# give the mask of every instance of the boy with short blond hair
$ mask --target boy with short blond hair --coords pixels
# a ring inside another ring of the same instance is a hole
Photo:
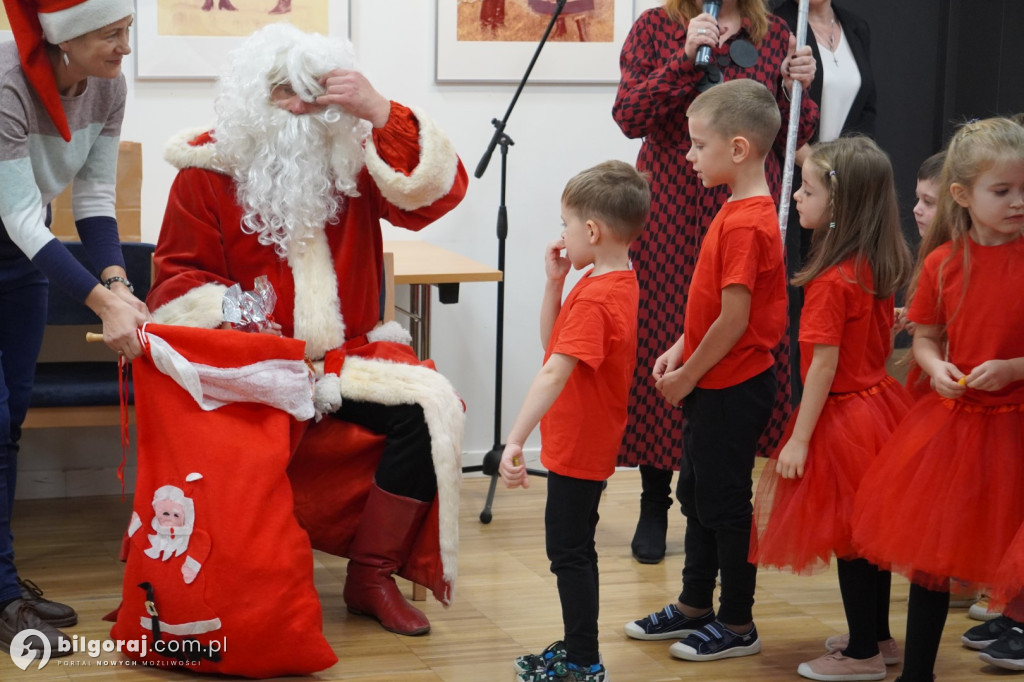
[[[631,164],[611,160],[579,173],[569,181],[562,196],[563,237],[547,245],[545,257],[546,284],[541,309],[541,339],[546,348],[544,365],[532,383],[503,451],[499,471],[507,487],[530,486],[521,448],[539,421],[542,439],[541,462],[548,470],[545,527],[547,554],[557,581],[565,635],[539,654],[520,656],[514,664],[520,680],[527,682],[556,679],[572,682],[604,682],[606,675],[598,648],[598,565],[594,539],[602,486],[614,471],[617,453],[626,426],[628,394],[635,364],[639,285],[629,262],[629,244],[640,235],[649,214],[650,193],[647,181]],[[571,267],[577,269],[592,266],[562,302],[563,283]]]
[[[747,560],[752,520],[752,472],[757,442],[770,416],[776,389],[773,350],[785,331],[787,308],[782,244],[776,211],[765,176],[764,160],[782,124],[778,106],[764,86],[752,80],[734,80],[715,86],[698,96],[687,111],[692,146],[686,157],[706,187],[728,184],[731,196],[713,220],[704,239],[692,279],[685,312],[683,336],[655,362],[653,373],[658,390],[673,405],[683,404],[684,443],[677,494],[686,523],[683,589],[677,600],[660,611],[625,625],[626,635],[638,639],[682,639],[669,648],[673,656],[697,662],[757,654],[761,646],[752,617],[757,568]],[[720,606],[717,618],[713,606],[713,592],[720,573]]]

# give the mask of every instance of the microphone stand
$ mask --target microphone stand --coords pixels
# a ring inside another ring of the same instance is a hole
[[[492,119],[495,131],[474,173],[476,178],[482,178],[496,147],[501,148],[500,195],[497,222],[498,254],[498,268],[503,274],[502,280],[497,283],[497,307],[494,418],[493,446],[484,456],[482,465],[466,467],[463,472],[480,471],[491,478],[485,505],[480,514],[480,522],[487,525],[492,519],[492,506],[498,478],[498,469],[504,448],[501,438],[501,411],[502,399],[505,260],[505,242],[508,230],[506,198],[507,159],[508,148],[515,143],[505,132],[505,127],[545,43],[564,7],[566,0],[557,0],[550,20],[522,77],[502,120]],[[547,475],[544,471],[527,469],[528,474],[543,477]]]

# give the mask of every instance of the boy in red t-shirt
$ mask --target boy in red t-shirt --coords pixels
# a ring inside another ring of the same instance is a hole
[[[772,350],[784,334],[787,311],[784,262],[776,209],[765,178],[764,159],[780,129],[781,119],[776,101],[760,83],[740,79],[717,85],[698,96],[687,110],[692,146],[686,157],[706,187],[728,184],[731,195],[711,224],[700,248],[685,311],[683,336],[655,362],[652,373],[659,391],[673,406],[683,402],[683,449],[677,495],[686,523],[683,588],[677,602],[625,626],[626,634],[634,639],[683,639],[670,647],[672,656],[702,662],[759,653],[761,645],[751,617],[757,568],[747,560],[752,518],[752,472],[757,442],[769,419],[776,388]],[[713,610],[713,593],[719,573],[722,582],[718,618]]]
[[[539,422],[541,429],[541,462],[548,470],[545,527],[547,555],[556,576],[565,635],[540,654],[520,656],[515,663],[519,679],[528,682],[557,678],[591,682],[602,682],[606,679],[598,648],[598,569],[594,538],[604,481],[612,475],[626,423],[628,394],[635,364],[639,286],[630,264],[629,245],[640,235],[649,215],[650,193],[647,181],[631,164],[612,160],[583,171],[570,180],[562,193],[561,212],[564,228],[561,238],[548,245],[545,256],[546,285],[541,310],[541,339],[546,348],[544,364],[531,385],[508,439],[498,469],[507,487],[530,486],[522,454],[522,445]],[[562,302],[563,285],[571,266],[577,270],[593,265]]]

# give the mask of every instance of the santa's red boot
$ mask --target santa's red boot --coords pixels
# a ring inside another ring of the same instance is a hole
[[[359,525],[349,550],[349,560],[343,596],[350,612],[374,616],[387,630],[404,635],[420,635],[429,632],[430,624],[425,615],[406,601],[392,576],[403,565],[409,554],[429,507],[429,503],[388,493],[373,484],[360,519]]]

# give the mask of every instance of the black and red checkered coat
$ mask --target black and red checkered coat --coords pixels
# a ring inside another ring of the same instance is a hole
[[[631,251],[641,290],[637,366],[630,397],[630,416],[619,457],[619,466],[653,465],[665,470],[677,468],[682,450],[682,413],[672,407],[657,393],[650,372],[656,359],[676,341],[683,330],[683,313],[701,239],[728,194],[727,186],[704,188],[685,158],[691,144],[685,111],[699,92],[697,87],[703,75],[684,55],[686,28],[669,17],[663,7],[645,11],[633,25],[620,55],[621,78],[612,115],[628,138],[644,138],[636,166],[652,176],[652,210],[648,226]],[[780,67],[788,51],[790,33],[784,22],[770,14],[768,31],[758,47],[758,62],[748,69],[732,63],[722,65],[733,42],[750,37],[744,27],[712,53],[726,80],[749,78],[761,82],[776,96],[782,115],[783,126],[766,163],[768,182],[776,203],[781,185],[781,171],[790,105],[782,87]],[[779,391],[771,420],[760,445],[765,455],[781,435],[790,410],[788,333],[775,351]],[[818,121],[818,106],[807,97],[802,100],[798,147],[811,138]]]

